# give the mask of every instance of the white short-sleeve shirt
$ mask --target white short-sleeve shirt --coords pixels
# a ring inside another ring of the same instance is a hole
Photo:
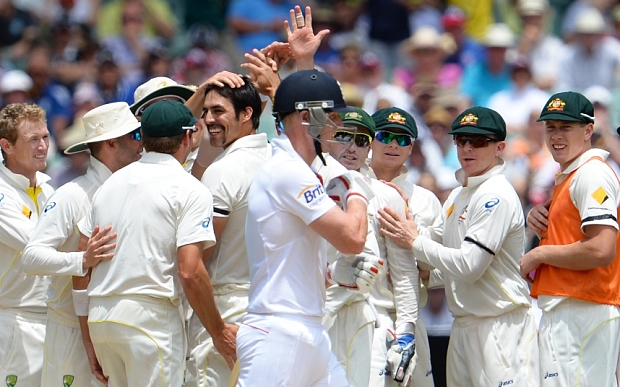
[[[337,205],[328,197],[318,177],[297,153],[286,136],[283,135],[272,141],[273,155],[257,173],[251,186],[248,201],[248,214],[246,222],[246,243],[250,268],[250,284],[248,312],[261,314],[274,313],[285,313],[312,316],[322,316],[325,299],[325,273],[327,264],[326,249],[328,243],[308,225]]]
[[[101,227],[112,225],[112,232],[117,232],[115,255],[113,259],[101,263],[94,268],[88,289],[90,297],[99,297],[125,295],[146,295],[176,300],[183,290],[178,277],[177,249],[182,246],[204,241],[204,248],[212,246],[215,242],[212,221],[213,198],[207,188],[191,175],[185,172],[180,163],[170,155],[146,151],[140,160],[121,169],[112,175],[96,193],[89,213],[78,225],[81,233],[89,237],[97,224]]]

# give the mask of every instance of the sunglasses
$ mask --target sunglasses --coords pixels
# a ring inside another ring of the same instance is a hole
[[[481,135],[470,135],[460,134],[454,136],[454,140],[456,145],[463,147],[469,142],[473,148],[479,148],[486,147],[492,142],[498,142],[499,140],[488,137]]]
[[[181,127],[183,130],[190,131],[190,136],[193,133],[198,131],[198,130],[195,125],[191,125],[193,126],[183,126]]]
[[[132,132],[130,137],[132,140],[141,141],[141,133],[140,129],[137,129]]]
[[[408,146],[412,144],[413,140],[412,136],[406,134],[398,133],[394,133],[380,130],[375,133],[375,139],[384,144],[390,144],[394,139],[399,146]]]
[[[372,141],[372,137],[368,134],[364,133],[355,133],[347,131],[342,130],[340,131],[336,131],[333,137],[336,140],[340,142],[350,142],[352,138],[354,142],[358,147],[365,147],[369,146]]]

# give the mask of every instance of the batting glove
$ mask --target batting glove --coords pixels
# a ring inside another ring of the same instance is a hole
[[[336,202],[342,209],[346,211],[346,205],[349,200],[357,199],[362,200],[367,204],[370,199],[374,197],[370,181],[358,172],[356,171],[347,171],[347,172],[330,180],[326,187],[326,192],[330,198]]]
[[[378,277],[380,270],[384,263],[382,259],[371,255],[362,254],[357,256],[341,256],[332,264],[328,266],[327,277],[328,281],[361,293],[368,293]]]
[[[393,334],[395,338],[390,344],[386,358],[387,363],[386,370],[392,375],[394,380],[404,386],[409,386],[411,381],[411,375],[415,366],[415,362],[414,358],[415,352],[415,337],[413,333],[413,324],[409,323],[404,323],[407,333]]]

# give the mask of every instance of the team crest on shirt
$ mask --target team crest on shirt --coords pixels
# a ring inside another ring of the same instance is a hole
[[[599,205],[602,205],[609,197],[607,193],[603,188],[604,187],[600,187],[594,191],[591,196],[596,200]]]
[[[18,377],[15,375],[8,375],[6,378],[6,386],[9,387],[15,387],[15,386],[17,383]]]
[[[387,121],[393,123],[403,124],[403,126],[406,122],[406,117],[402,116],[399,112],[393,112],[388,115]]]
[[[470,113],[461,118],[460,125],[477,125],[477,121],[480,119],[478,117],[471,113]]]
[[[71,387],[74,381],[74,376],[72,375],[64,375],[63,378],[63,387]]]
[[[559,98],[557,98],[553,100],[547,105],[547,110],[552,111],[563,111],[566,104],[566,103]]]
[[[302,201],[312,208],[322,202],[326,196],[325,194],[325,190],[322,184],[319,184],[307,186],[298,194],[297,199]]]
[[[23,205],[22,210],[22,214],[25,216],[29,219],[31,218],[32,212],[26,205]]]

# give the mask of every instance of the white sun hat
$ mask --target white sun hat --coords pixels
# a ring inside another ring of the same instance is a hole
[[[84,126],[86,139],[75,144],[67,148],[64,152],[66,154],[78,153],[88,149],[87,144],[97,142],[118,138],[140,128],[140,123],[133,114],[130,109],[128,104],[124,102],[114,102],[97,107],[87,112],[82,119]]]
[[[166,99],[172,99],[181,100],[184,104],[194,93],[195,89],[188,86],[181,85],[169,78],[165,77],[155,77],[144,83],[137,88],[134,93],[134,103],[130,107],[133,114],[140,112],[144,109],[146,103],[152,101]]]

